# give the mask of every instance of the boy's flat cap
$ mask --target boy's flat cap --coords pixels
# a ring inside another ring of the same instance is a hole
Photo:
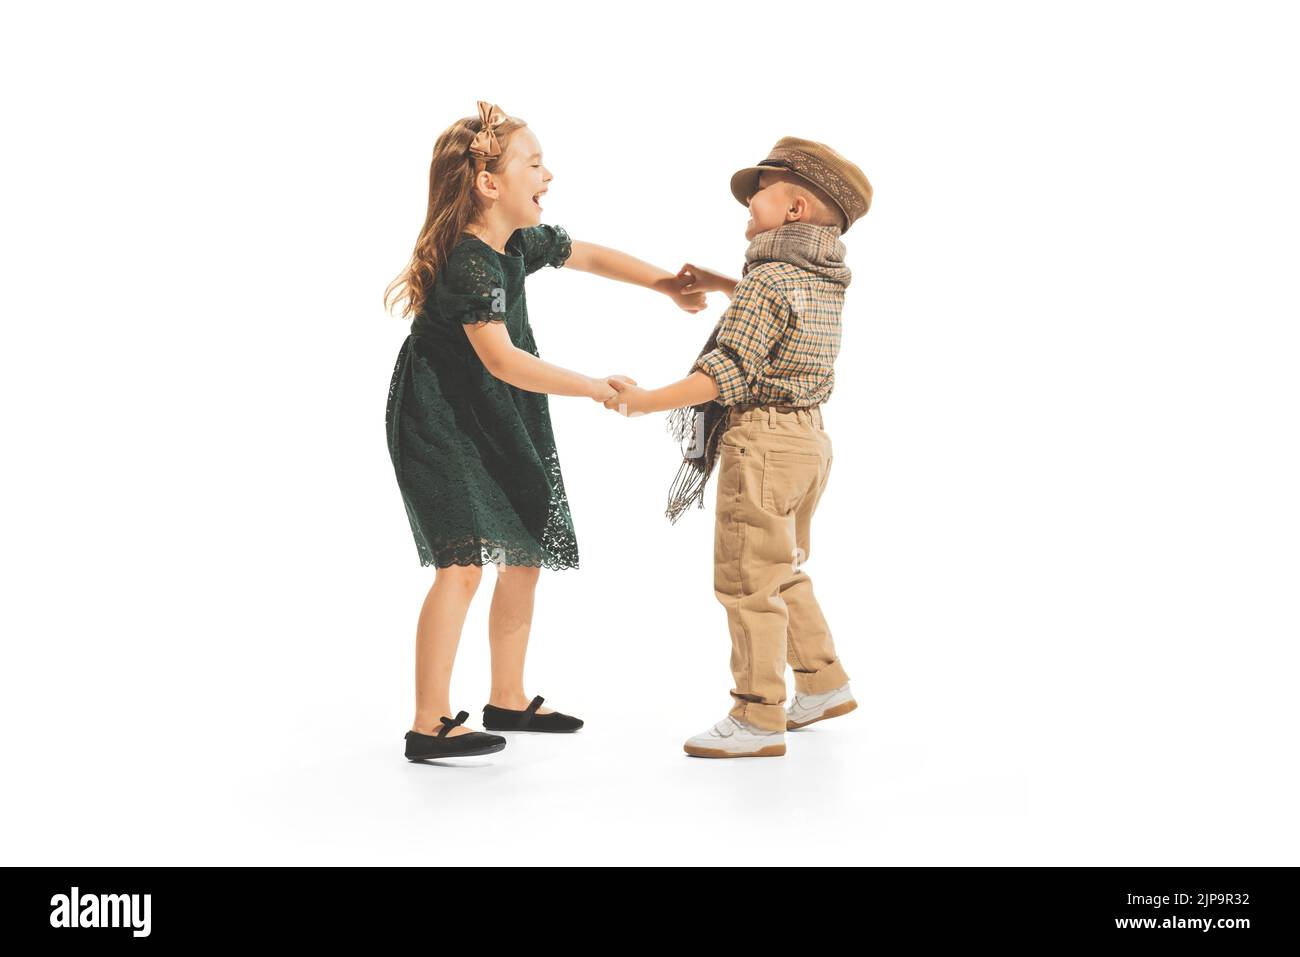
[[[787,136],[780,139],[765,158],[758,165],[739,170],[731,177],[731,191],[738,201],[747,206],[750,198],[757,191],[760,173],[765,170],[789,172],[823,190],[836,205],[845,218],[842,232],[847,232],[853,223],[868,211],[872,197],[872,187],[862,170],[825,144],[810,140]]]

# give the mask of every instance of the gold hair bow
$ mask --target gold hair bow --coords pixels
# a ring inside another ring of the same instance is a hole
[[[507,115],[498,107],[485,101],[476,101],[482,128],[476,133],[469,147],[469,153],[485,158],[490,158],[500,155],[502,150],[493,129],[506,121]]]

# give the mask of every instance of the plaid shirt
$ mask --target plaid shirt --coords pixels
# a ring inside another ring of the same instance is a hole
[[[834,382],[834,363],[840,347],[841,317],[845,287],[785,261],[756,264],[735,287],[734,297],[718,323],[716,347],[698,358],[691,371],[703,371],[715,380],[720,393],[716,401],[723,405],[775,403],[800,407],[816,406],[830,396]]]

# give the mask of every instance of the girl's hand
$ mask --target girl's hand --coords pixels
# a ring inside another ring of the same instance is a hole
[[[604,403],[610,399],[617,396],[618,392],[608,379],[594,378],[589,378],[589,387],[588,396],[597,402]]]
[[[670,276],[657,280],[654,284],[654,288],[670,297],[683,310],[692,313],[696,313],[706,308],[707,304],[703,291],[684,292],[681,287],[685,284],[678,276]]]
[[[615,374],[601,379],[591,379],[592,389],[589,395],[594,400],[603,403],[612,398],[617,396],[618,392],[615,384],[636,385],[636,381],[627,376]]]

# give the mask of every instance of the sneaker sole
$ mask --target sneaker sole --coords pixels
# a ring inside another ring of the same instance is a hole
[[[787,721],[786,729],[791,730],[805,727],[819,721],[847,714],[857,708],[857,701],[851,700],[833,707],[817,717],[801,722]]]
[[[760,757],[765,756],[783,756],[786,752],[786,746],[783,744],[769,745],[755,751],[735,752],[689,745],[683,745],[686,753],[693,756],[718,758]]]
[[[500,751],[506,747],[506,742],[473,750],[442,754],[418,755],[414,756],[407,754],[406,757],[408,761],[439,760],[488,754]]]

